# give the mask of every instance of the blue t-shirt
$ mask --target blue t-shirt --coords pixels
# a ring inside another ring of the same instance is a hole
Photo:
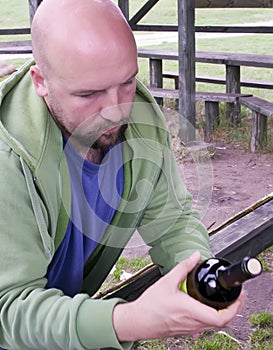
[[[68,163],[71,181],[71,187],[72,201],[70,218],[64,239],[56,251],[52,261],[48,268],[47,277],[48,280],[46,288],[57,288],[62,290],[67,296],[73,296],[81,291],[82,286],[84,265],[91,254],[101,240],[108,225],[111,221],[116,211],[119,206],[123,190],[123,180],[124,178],[123,169],[122,146],[119,144],[109,150],[103,159],[102,163],[98,165],[84,160],[75,150],[69,142],[67,142],[64,149]]]

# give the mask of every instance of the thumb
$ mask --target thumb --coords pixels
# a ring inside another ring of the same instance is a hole
[[[181,261],[178,265],[173,268],[170,273],[171,274],[174,281],[177,285],[182,282],[186,278],[189,273],[199,262],[201,258],[201,256],[200,252],[196,251],[190,257],[186,259]]]

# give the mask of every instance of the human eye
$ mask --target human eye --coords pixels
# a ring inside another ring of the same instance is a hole
[[[82,99],[87,99],[95,96],[97,94],[94,92],[91,93],[79,95],[79,97],[84,98]]]
[[[97,96],[98,96],[104,92],[100,90],[96,90],[94,91],[82,92],[76,95],[78,97],[85,99],[93,98]]]
[[[129,86],[132,85],[135,81],[135,77],[133,78],[132,78],[126,81],[121,85],[125,86]]]

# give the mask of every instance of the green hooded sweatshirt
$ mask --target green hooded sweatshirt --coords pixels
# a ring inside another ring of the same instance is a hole
[[[57,289],[45,289],[47,269],[57,248],[65,235],[70,211],[70,181],[66,160],[64,155],[62,134],[51,116],[43,99],[38,97],[33,87],[29,71],[30,61],[0,85],[0,189],[1,195],[0,212],[0,347],[7,349],[67,350],[71,349],[95,349],[109,347],[120,349],[130,348],[132,344],[118,342],[112,323],[112,312],[116,304],[125,301],[117,298],[106,300],[98,300],[91,297],[98,290],[136,229],[150,248],[149,252],[154,263],[158,264],[162,273],[166,273],[181,260],[187,257],[195,250],[199,250],[205,259],[211,256],[207,231],[200,222],[199,217],[192,209],[192,201],[176,169],[176,163],[170,150],[170,140],[161,111],[144,87],[138,82],[136,95],[131,120],[122,143],[124,167],[124,193],[118,210],[101,241],[86,263],[82,291],[73,298],[67,296]]]

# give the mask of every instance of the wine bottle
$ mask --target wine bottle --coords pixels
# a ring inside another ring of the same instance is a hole
[[[257,258],[251,257],[245,257],[239,262],[232,264],[227,260],[216,258],[210,258],[199,264],[189,273],[186,280],[180,284],[179,288],[201,302],[210,306],[216,309],[222,309],[233,303],[239,297],[242,287],[242,283],[247,280],[256,277],[262,273],[262,267],[261,263]]]

